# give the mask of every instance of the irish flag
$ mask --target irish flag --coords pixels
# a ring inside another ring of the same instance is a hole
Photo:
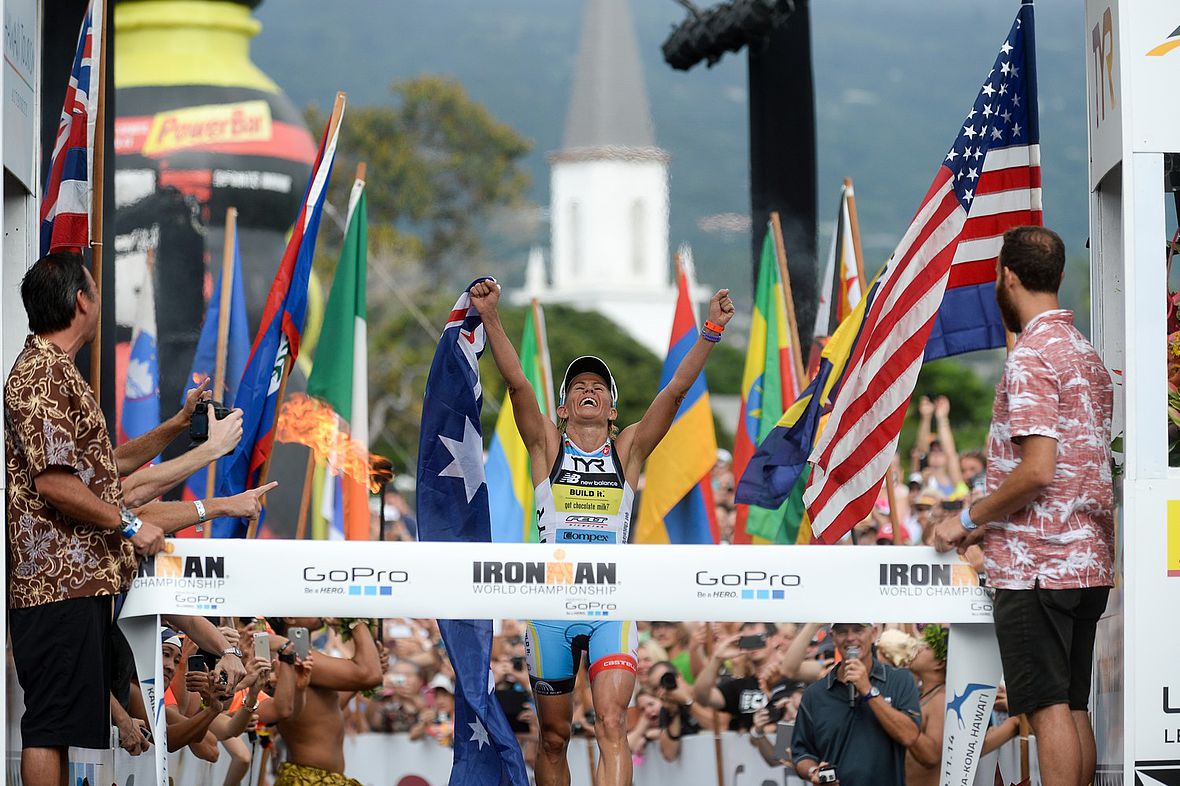
[[[279,439],[309,445],[315,462],[310,509],[313,538],[369,540],[370,532],[368,497],[369,454],[368,449],[367,333],[366,312],[367,222],[364,179],[357,177],[350,194],[346,233],[325,312],[324,321],[307,387],[307,396],[292,396],[285,405],[280,422]]]

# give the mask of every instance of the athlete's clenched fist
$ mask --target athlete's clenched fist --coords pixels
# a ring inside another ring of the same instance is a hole
[[[735,308],[728,289],[720,289],[712,298],[709,304],[708,315],[708,320],[722,327],[728,323],[735,313]]]
[[[500,285],[493,279],[486,279],[475,284],[468,290],[472,304],[481,316],[487,316],[495,311],[500,298],[501,290]]]

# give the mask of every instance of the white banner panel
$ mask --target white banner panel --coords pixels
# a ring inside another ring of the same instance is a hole
[[[821,620],[875,620],[895,622],[991,622],[991,600],[972,567],[954,555],[940,555],[929,547],[906,547],[589,545],[556,547],[538,544],[268,541],[186,539],[171,541],[171,551],[144,562],[123,609],[123,618],[155,614],[381,616],[458,618],[606,619],[746,621]]]
[[[1124,90],[1122,86],[1122,69],[1120,64],[1119,5],[1115,0],[1085,0],[1085,41],[1090,153],[1090,184],[1094,187],[1123,157]]]
[[[945,786],[969,786],[972,782],[971,775],[977,768],[982,755],[984,738],[989,725],[997,688],[1002,678],[1002,668],[993,625],[952,626],[947,649],[955,655],[949,657],[946,686],[947,705],[944,726],[941,783]]]

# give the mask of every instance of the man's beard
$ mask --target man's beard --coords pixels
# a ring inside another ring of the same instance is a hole
[[[996,299],[999,310],[1006,329],[1013,334],[1021,334],[1022,328],[1017,310],[1004,289],[997,287],[996,292]]]

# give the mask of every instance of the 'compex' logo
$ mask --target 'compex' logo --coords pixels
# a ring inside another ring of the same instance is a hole
[[[613,562],[566,562],[564,549],[556,549],[553,561],[473,561],[473,583],[481,584],[613,585],[617,583],[617,564]]]
[[[572,531],[564,530],[559,532],[559,539],[564,542],[589,543],[609,543],[614,541],[609,535],[601,533]]]

